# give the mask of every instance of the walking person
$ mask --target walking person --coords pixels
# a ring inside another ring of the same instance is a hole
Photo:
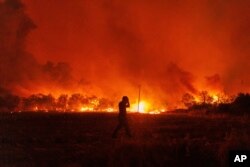
[[[126,134],[128,137],[132,137],[128,123],[127,117],[127,113],[126,108],[130,107],[130,105],[129,100],[127,96],[123,96],[122,101],[119,102],[119,111],[118,120],[119,122],[116,128],[113,133],[112,137],[115,138],[116,138],[118,133],[121,128],[125,128]]]

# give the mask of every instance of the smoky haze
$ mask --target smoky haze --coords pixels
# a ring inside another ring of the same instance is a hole
[[[171,103],[177,102],[184,93],[196,94],[203,90],[224,92],[230,94],[250,91],[249,59],[250,27],[250,2],[243,0],[193,0],[189,1],[169,0],[130,0],[126,1],[106,0],[76,0],[72,1],[60,0],[45,0],[41,1],[23,0],[25,7],[17,0],[6,0],[1,2],[0,13],[2,21],[0,26],[1,36],[1,77],[5,79],[0,84],[18,92],[29,92],[30,90],[46,92],[57,91],[71,92],[78,91],[103,96],[118,98],[122,95],[126,94],[135,99],[138,91],[138,86],[142,84],[142,97],[157,101]]]
[[[0,84],[1,90],[10,90],[10,92],[22,95],[28,95],[34,92],[38,91],[47,87],[54,87],[56,86],[60,88],[67,87],[68,82],[73,80],[71,76],[71,70],[68,64],[63,62],[55,63],[48,61],[47,63],[43,64],[37,61],[37,58],[27,50],[27,38],[31,31],[36,29],[37,27],[30,17],[26,14],[24,5],[21,1],[17,0],[7,0],[0,2],[0,46],[0,69],[1,67],[0,74],[1,79]],[[49,81],[50,85],[47,84]]]

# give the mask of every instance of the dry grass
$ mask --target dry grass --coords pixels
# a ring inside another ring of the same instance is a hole
[[[0,166],[104,166],[137,166],[204,166],[226,166],[228,150],[235,149],[250,149],[249,135],[250,133],[249,121],[248,117],[216,116],[181,114],[151,115],[143,115],[133,114],[129,116],[130,124],[133,134],[133,138],[127,138],[123,132],[117,139],[112,139],[111,135],[117,123],[116,114],[110,114],[99,113],[91,114],[56,114],[36,113],[6,114],[1,114],[0,121]]]

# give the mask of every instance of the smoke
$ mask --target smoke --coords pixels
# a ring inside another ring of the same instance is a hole
[[[220,76],[218,74],[214,74],[216,75],[208,76],[206,78],[206,83],[208,90],[210,90],[218,92],[223,91],[223,85],[222,85]]]
[[[35,29],[36,25],[26,13],[24,4],[19,0],[6,0],[0,2],[0,67],[0,87],[11,90],[14,93],[26,95],[32,93],[37,90],[37,85],[44,87],[49,83],[54,86],[56,85],[62,87],[70,84],[67,80],[72,80],[70,68],[67,63],[59,63],[55,66],[51,61],[44,65],[38,62],[36,58],[31,54],[27,51],[26,46],[27,42],[27,38],[31,31]]]
[[[152,1],[146,0],[120,1],[94,0],[56,1],[46,0],[40,1],[24,0],[29,17],[25,11],[24,5],[17,0],[7,0],[1,3],[1,39],[1,77],[6,79],[0,83],[6,86],[21,84],[25,87],[34,87],[41,91],[78,91],[93,95],[111,97],[115,99],[119,98],[123,95],[127,95],[135,100],[138,93],[138,86],[142,85],[142,97],[165,103],[172,103],[179,100],[184,93],[196,94],[203,90],[224,92],[229,94],[233,93],[250,91],[249,60],[250,26],[249,17],[250,3],[244,0],[193,0],[189,1],[159,0]],[[34,24],[30,18],[36,22],[37,26],[36,31]],[[27,36],[31,30],[34,30],[31,35]],[[27,49],[34,55],[28,54]],[[65,63],[52,63],[54,62],[67,62]]]
[[[0,73],[1,81],[1,85],[9,87],[9,86],[17,84],[24,81],[28,77],[32,77],[33,75],[31,71],[34,71],[33,68],[37,63],[34,57],[29,54],[29,53],[25,51],[25,42],[27,34],[35,27],[34,23],[31,20],[24,12],[24,8],[23,4],[19,1],[15,0],[9,0],[0,3],[0,34],[1,32],[0,39],[0,56],[1,68]]]

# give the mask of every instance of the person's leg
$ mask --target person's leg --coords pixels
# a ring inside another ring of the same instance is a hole
[[[126,133],[127,136],[132,137],[129,125],[128,124],[127,119],[124,123],[124,125]]]
[[[117,136],[118,131],[122,128],[122,125],[119,121],[119,123],[115,129],[112,135],[113,138],[116,138]]]

